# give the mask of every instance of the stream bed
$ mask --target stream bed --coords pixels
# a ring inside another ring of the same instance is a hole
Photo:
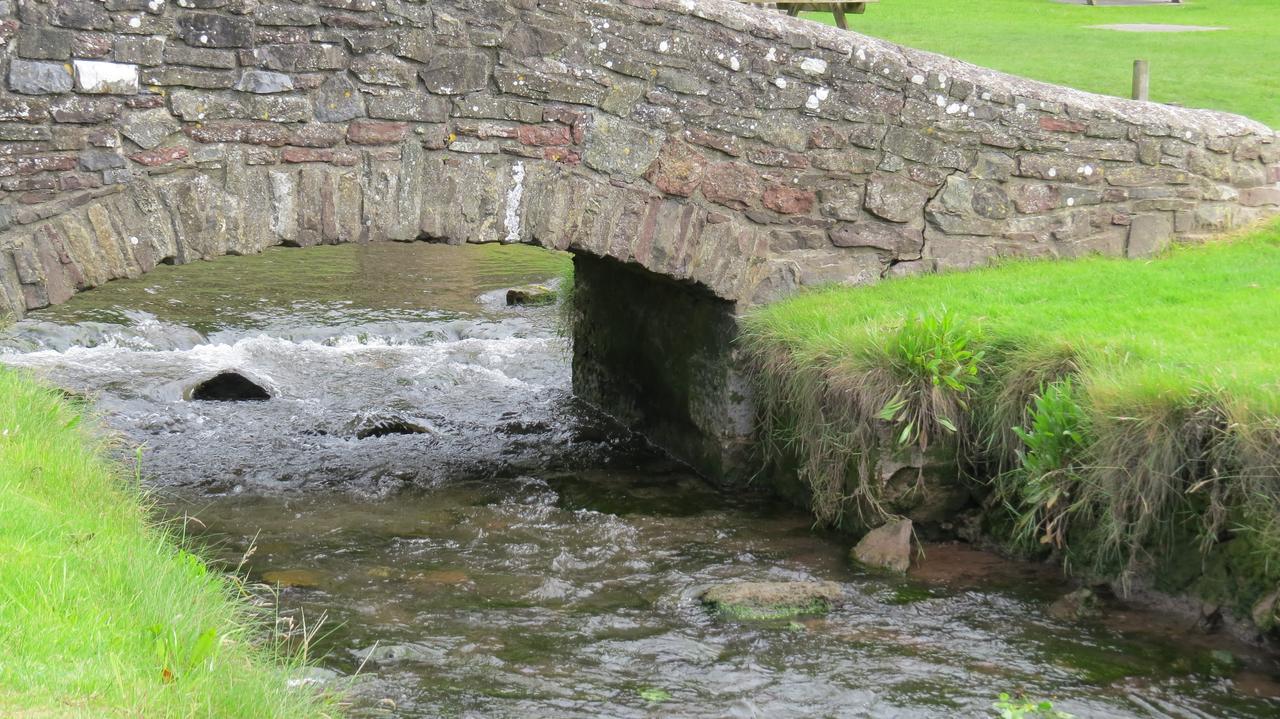
[[[230,567],[241,566],[286,627],[315,629],[308,651],[320,660],[307,681],[347,688],[352,717],[987,717],[999,692],[1021,692],[1079,717],[1259,718],[1280,716],[1280,669],[1275,658],[1223,636],[1199,633],[1194,621],[1116,604],[1095,621],[1065,622],[1051,618],[1047,604],[1071,589],[1051,568],[1004,561],[961,545],[932,545],[908,578],[869,573],[848,565],[849,539],[814,531],[809,516],[763,494],[715,489],[571,396],[569,352],[553,307],[506,307],[505,288],[557,277],[569,263],[566,257],[522,246],[452,247],[418,243],[269,250],[266,254],[170,268],[87,292],[0,332],[0,362],[30,370],[94,405],[127,464],[136,461],[161,510]],[[830,614],[793,621],[737,622],[710,615],[697,596],[716,583],[741,580],[822,580],[840,583],[845,598]],[[268,401],[215,402],[187,400],[192,384],[226,371],[237,371],[269,391]]]

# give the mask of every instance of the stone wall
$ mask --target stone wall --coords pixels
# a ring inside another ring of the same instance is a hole
[[[1273,131],[1241,117],[1105,98],[1024,80],[725,0],[0,0],[0,313],[20,315],[116,277],[137,275],[158,263],[258,252],[265,247],[389,239],[529,242],[626,263],[699,288],[731,308],[772,300],[803,284],[869,282],[891,275],[970,266],[1000,255],[1150,254],[1169,242],[1234,228],[1280,209],[1280,146]]]

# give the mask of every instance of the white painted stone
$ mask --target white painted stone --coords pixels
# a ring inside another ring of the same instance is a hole
[[[824,74],[827,70],[828,65],[825,59],[806,57],[801,59],[800,67],[804,71],[811,74],[819,75]]]
[[[524,191],[525,168],[523,162],[516,162],[512,171],[512,185],[507,192],[504,216],[504,226],[507,232],[505,242],[519,242],[521,238],[521,209]]]
[[[74,60],[74,66],[77,88],[82,92],[92,94],[136,94],[139,90],[139,73],[137,65],[85,60]]]
[[[806,102],[806,108],[817,111],[822,101],[826,100],[829,95],[829,89],[824,87],[818,87],[809,97]]]

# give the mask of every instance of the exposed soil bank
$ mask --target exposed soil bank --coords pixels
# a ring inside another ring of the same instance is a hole
[[[79,426],[84,414],[61,396],[9,370],[0,370],[0,569],[0,613],[4,652],[0,667],[0,714],[7,716],[191,716],[193,712],[216,717],[320,717],[330,715],[330,702],[308,689],[289,688],[301,667],[282,660],[263,623],[267,616],[244,602],[243,587],[214,570],[148,519],[149,500],[123,477],[122,469],[105,457],[102,440],[93,438]]]
[[[783,491],[806,502],[821,521],[858,531],[899,513],[935,530],[994,539],[1009,553],[1055,559],[1084,580],[1203,600],[1208,621],[1232,616],[1275,638],[1280,571],[1280,409],[1274,350],[1280,340],[1274,317],[1280,309],[1280,233],[1273,228],[1230,242],[1176,250],[1160,260],[1141,264],[1099,259],[1054,263],[1019,263],[972,273],[913,278],[869,288],[817,291],[759,311],[746,319],[745,342],[752,356],[771,474]]]

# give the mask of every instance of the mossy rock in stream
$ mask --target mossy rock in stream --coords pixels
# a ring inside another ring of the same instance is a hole
[[[555,288],[547,285],[527,285],[508,289],[506,295],[506,304],[510,306],[534,306],[554,304],[559,297]]]
[[[797,616],[826,614],[842,595],[842,587],[832,582],[802,581],[798,582],[737,582],[716,586],[701,594],[701,600],[723,618],[753,621],[786,619]]]

